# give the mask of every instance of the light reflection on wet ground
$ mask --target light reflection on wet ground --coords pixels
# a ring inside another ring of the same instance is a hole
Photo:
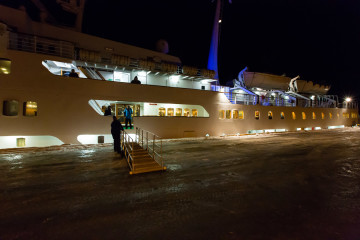
[[[345,128],[337,130],[259,135],[200,140],[168,141],[163,144],[167,171],[133,176],[129,175],[127,165],[112,149],[112,145],[84,146],[70,146],[36,149],[0,151],[0,239],[207,239],[342,239],[357,240],[360,234],[360,129]]]

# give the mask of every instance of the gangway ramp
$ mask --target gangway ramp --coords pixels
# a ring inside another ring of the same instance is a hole
[[[125,157],[128,163],[130,170],[129,174],[136,174],[149,172],[162,171],[167,170],[163,163],[163,159],[161,155],[162,149],[162,139],[154,134],[151,133],[138,128],[136,128],[136,132],[135,137],[132,138],[125,130],[122,136],[122,148],[125,154]]]

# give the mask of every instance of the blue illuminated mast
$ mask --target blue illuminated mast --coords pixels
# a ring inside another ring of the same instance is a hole
[[[222,7],[222,0],[216,0],[216,9],[213,28],[211,41],[209,55],[207,68],[215,71],[215,77],[218,81],[219,78],[218,73],[218,63],[217,59],[218,53],[218,49],[220,34],[221,15]],[[228,1],[231,3],[231,0]]]

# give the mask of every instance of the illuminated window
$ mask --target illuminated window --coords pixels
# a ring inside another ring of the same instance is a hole
[[[243,111],[239,111],[239,119],[244,119],[244,112]]]
[[[17,116],[18,114],[18,101],[14,100],[8,100],[3,102],[3,115],[8,116]]]
[[[281,112],[280,115],[281,119],[284,119],[285,117],[284,112]]]
[[[176,108],[176,116],[182,116],[182,108]]]
[[[198,115],[198,110],[196,109],[192,109],[192,115],[193,117],[197,117]]]
[[[268,119],[272,119],[273,118],[273,114],[270,110],[268,113]]]
[[[16,146],[19,147],[25,147],[25,138],[16,138]]]
[[[296,115],[295,112],[292,112],[292,119],[295,120],[296,119]]]
[[[239,115],[237,110],[233,110],[232,113],[232,115],[234,119],[238,119],[239,117]]]
[[[11,61],[8,59],[0,58],[0,74],[10,74],[11,70]]]
[[[37,102],[27,101],[28,102],[24,102],[23,107],[23,115],[26,116],[37,116]]]
[[[321,116],[321,118],[324,119],[325,117],[324,113],[322,111]]]
[[[305,112],[302,112],[302,119],[305,120],[306,119],[306,115]]]
[[[174,108],[168,108],[167,111],[167,116],[174,116]]]
[[[189,117],[190,115],[190,109],[185,108],[184,111],[184,116],[185,116]]]
[[[226,117],[227,119],[231,119],[231,110],[226,110]]]
[[[349,118],[349,114],[347,113],[343,113],[343,118]]]
[[[316,119],[316,115],[315,112],[312,112],[312,119]]]
[[[159,108],[159,116],[165,116],[165,108]]]
[[[255,111],[255,119],[258,120],[259,120],[260,116],[260,112],[259,111]]]
[[[219,110],[219,119],[224,119],[225,117],[225,111],[223,110]]]
[[[339,119],[340,118],[340,114],[338,112],[337,114],[337,118]]]
[[[333,115],[332,117],[332,113],[329,113],[329,119],[332,119]]]

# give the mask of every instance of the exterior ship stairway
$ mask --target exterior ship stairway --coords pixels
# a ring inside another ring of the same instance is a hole
[[[136,174],[150,172],[158,171],[162,171],[167,170],[163,163],[163,159],[161,155],[162,147],[162,139],[154,134],[143,130],[139,128],[136,128],[136,133],[134,137],[131,137],[125,130],[122,136],[122,149],[124,153],[130,169],[130,174]]]

